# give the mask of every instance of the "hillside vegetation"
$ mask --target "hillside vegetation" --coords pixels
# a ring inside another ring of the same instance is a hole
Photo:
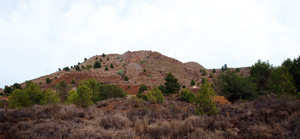
[[[89,59],[85,58],[84,62],[70,67],[59,68],[58,72],[20,84],[16,83],[10,86],[4,86],[4,98],[0,104],[0,138],[7,138],[300,138],[300,76],[300,55],[298,58],[285,60],[281,66],[276,67],[267,62],[259,60],[248,68],[228,68],[227,64],[223,65],[221,69],[205,69],[199,64],[192,62],[184,64],[174,59],[166,57],[156,52],[141,51],[137,52],[127,52],[122,55],[109,55],[103,54]]]

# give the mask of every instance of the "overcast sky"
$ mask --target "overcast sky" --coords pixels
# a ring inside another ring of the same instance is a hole
[[[55,72],[59,68],[74,65],[86,58],[104,53],[117,53],[121,54],[127,51],[148,50],[156,51],[184,62],[195,61],[207,68],[219,68],[226,63],[230,67],[239,67],[250,66],[260,59],[271,63],[276,66],[280,65],[285,59],[298,57],[300,50],[300,1],[296,0],[0,0],[0,59],[1,63],[0,74],[0,87],[22,82]]]

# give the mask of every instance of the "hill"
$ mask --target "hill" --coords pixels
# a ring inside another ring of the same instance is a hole
[[[208,78],[212,83],[212,79],[209,79],[209,74],[213,71],[208,69],[207,71],[207,75],[203,75],[199,70],[205,68],[198,63],[194,62],[183,63],[175,59],[165,56],[158,52],[146,51],[138,51],[132,52],[128,51],[123,54],[117,54],[97,55],[89,58],[79,64],[80,70],[76,71],[74,67],[69,70],[71,71],[58,71],[54,73],[32,80],[32,82],[39,84],[43,89],[52,88],[57,84],[63,80],[64,80],[70,84],[73,79],[77,82],[73,86],[77,86],[79,81],[86,79],[93,78],[103,83],[108,84],[115,84],[120,86],[127,92],[132,94],[136,93],[138,89],[140,84],[144,84],[151,88],[153,85],[157,85],[164,84],[164,79],[169,72],[173,73],[175,77],[179,79],[179,83],[189,88],[191,87],[190,84],[191,80],[195,80],[196,84],[201,82],[202,78]],[[96,61],[101,61],[101,68],[82,69],[89,66],[92,67]],[[47,77],[53,81],[50,83],[46,83]],[[125,76],[129,77],[129,81],[124,81]],[[104,70],[106,66],[109,70]],[[117,73],[122,71],[124,74]],[[111,63],[114,66],[111,69]],[[219,70],[214,74],[218,74]],[[25,86],[24,82],[22,86]]]

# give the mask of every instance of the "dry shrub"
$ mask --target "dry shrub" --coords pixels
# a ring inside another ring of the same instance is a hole
[[[104,117],[100,119],[99,118],[99,122],[100,126],[104,128],[105,129],[112,129],[110,128],[117,129],[125,129],[132,125],[132,122],[126,117],[119,115],[121,114],[117,114],[115,115],[110,116],[110,115]]]

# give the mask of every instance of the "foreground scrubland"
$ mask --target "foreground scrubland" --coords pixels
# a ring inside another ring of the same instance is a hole
[[[300,100],[289,102],[278,99],[271,95],[260,97],[254,101],[218,106],[220,112],[214,116],[201,115],[199,116],[195,114],[195,110],[191,104],[177,100],[180,98],[168,98],[163,104],[154,104],[135,97],[129,98],[114,98],[98,102],[97,104],[83,108],[72,105],[36,105],[32,107],[21,109],[0,110],[0,133],[2,137],[7,138],[300,138]]]

